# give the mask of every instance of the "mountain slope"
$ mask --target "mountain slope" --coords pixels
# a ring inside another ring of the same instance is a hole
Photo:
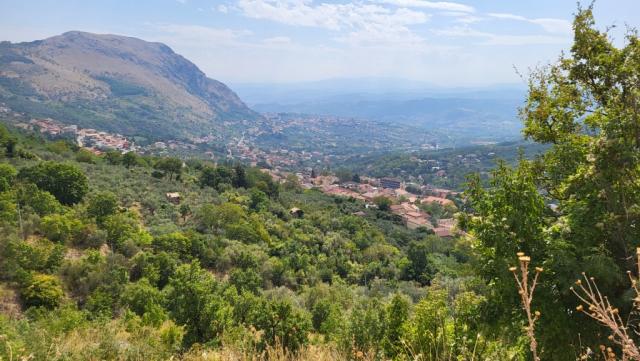
[[[0,100],[16,111],[26,112],[34,116],[48,116],[66,123],[73,123],[85,127],[94,127],[130,135],[140,135],[156,137],[171,137],[203,134],[222,131],[225,121],[235,122],[258,119],[259,115],[251,110],[225,84],[209,78],[192,63],[163,44],[147,42],[136,38],[112,35],[100,35],[74,31],[40,41],[12,44],[8,42],[0,43]]]

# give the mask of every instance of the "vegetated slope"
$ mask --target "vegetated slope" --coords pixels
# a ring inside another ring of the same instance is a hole
[[[63,122],[77,124],[84,127],[94,127],[130,135],[150,135],[158,137],[200,134],[221,130],[225,121],[255,120],[260,116],[248,108],[234,92],[221,82],[208,78],[198,67],[163,44],[147,42],[136,38],[113,35],[102,35],[73,31],[43,40],[16,44],[6,42],[0,43],[0,100],[16,111],[25,112],[34,116],[51,117]]]
[[[516,142],[505,142],[489,145],[480,145],[464,147],[406,153],[407,152],[391,152],[349,157],[343,160],[338,166],[346,168],[355,173],[377,177],[392,176],[398,176],[408,181],[431,184],[441,187],[464,191],[468,181],[467,176],[471,173],[478,173],[484,181],[488,179],[489,173],[501,161],[511,165],[517,164],[521,156],[525,159],[534,159],[548,149],[546,145],[521,141]]]
[[[64,360],[106,359],[183,360],[237,359],[268,360],[346,360],[357,354],[397,360],[444,347],[458,358],[502,359],[511,346],[486,334],[478,335],[477,328],[453,311],[462,308],[475,315],[483,297],[472,273],[464,238],[442,239],[425,229],[409,230],[399,216],[352,199],[334,198],[315,190],[302,190],[296,182],[279,183],[257,168],[217,164],[195,159],[185,160],[111,151],[99,157],[64,140],[49,142],[35,134],[10,132],[0,125],[0,258],[0,308],[26,317],[12,319],[8,312],[0,312],[0,327],[4,336],[0,346],[0,358],[46,359],[54,347]],[[454,349],[439,340],[459,337],[480,343],[491,342],[493,347]],[[442,336],[436,339],[429,336],[433,328]],[[169,192],[179,192],[179,198],[167,198]],[[432,313],[437,311],[438,319],[430,323]]]

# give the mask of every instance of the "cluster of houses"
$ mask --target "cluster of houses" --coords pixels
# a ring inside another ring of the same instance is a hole
[[[79,129],[77,131],[76,138],[78,145],[98,150],[103,149],[116,149],[125,152],[133,150],[133,144],[126,139],[125,137],[118,134],[112,134],[92,129]]]
[[[99,155],[103,149],[115,149],[125,152],[135,150],[135,145],[122,135],[109,133],[88,128],[83,129],[75,125],[64,125],[50,118],[44,119],[32,119],[27,123],[17,123],[16,126],[25,130],[38,131],[42,134],[54,137],[60,136],[72,138],[76,141],[79,146],[84,147],[93,152]]]
[[[360,177],[360,182],[349,181],[341,183],[339,178],[334,175],[314,175],[307,172],[295,174],[301,186],[306,189],[316,188],[326,194],[339,197],[352,198],[365,202],[366,207],[375,207],[375,200],[380,197],[388,198],[393,203],[390,207],[391,212],[401,217],[406,227],[410,229],[426,228],[432,230],[436,234],[442,237],[451,237],[455,235],[455,220],[451,218],[434,220],[429,213],[424,211],[419,205],[434,203],[444,207],[455,206],[453,201],[447,197],[455,196],[456,192],[446,189],[437,188],[427,185],[418,187],[423,195],[417,195],[407,191],[405,183],[398,178],[380,178]],[[263,171],[269,173],[275,181],[284,182],[287,177],[285,173],[264,169]]]

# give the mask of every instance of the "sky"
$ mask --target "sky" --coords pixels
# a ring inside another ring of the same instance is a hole
[[[569,49],[572,40],[571,21],[577,7],[575,0],[462,0],[453,2],[418,0],[67,0],[0,0],[0,39],[15,42],[38,40],[72,30],[124,35],[165,43],[200,67],[208,76],[225,82],[240,83],[287,83],[342,78],[387,78],[412,80],[443,86],[481,86],[522,82],[520,74],[558,58],[561,51]],[[619,45],[623,45],[626,28],[640,26],[640,0],[598,0],[595,4],[596,21],[599,28],[614,26],[611,35]]]

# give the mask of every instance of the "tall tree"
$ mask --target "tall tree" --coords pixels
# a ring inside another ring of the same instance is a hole
[[[81,201],[88,191],[88,182],[87,178],[81,169],[74,165],[50,161],[48,162],[43,162],[31,167],[21,169],[18,175],[20,179],[36,184],[41,189],[49,192],[56,197],[60,203],[67,205],[72,205]]]
[[[183,161],[177,158],[169,157],[167,158],[162,158],[155,164],[155,168],[160,170],[169,175],[169,180],[173,180],[174,173],[175,175],[179,176],[182,171]]]
[[[490,302],[494,307],[490,316],[495,320],[513,321],[509,314],[519,307],[506,267],[514,262],[515,251],[523,251],[531,255],[534,262],[549,269],[541,279],[537,297],[543,315],[539,329],[542,347],[549,359],[575,359],[575,355],[563,351],[568,344],[595,345],[598,332],[589,332],[592,325],[579,315],[570,315],[576,301],[568,289],[582,271],[596,277],[601,293],[610,295],[612,304],[625,304],[621,300],[629,286],[623,275],[624,271],[633,269],[635,248],[640,244],[640,167],[640,40],[635,32],[629,32],[624,47],[616,48],[607,34],[596,28],[591,7],[578,11],[574,21],[574,42],[569,55],[561,57],[559,61],[534,72],[530,77],[528,98],[520,114],[525,123],[524,134],[529,139],[550,145],[549,150],[534,162],[522,161],[518,169],[510,170],[503,166],[494,172],[491,190],[482,190],[475,178],[468,194],[473,213],[462,223],[479,242],[481,272],[492,287]]]

